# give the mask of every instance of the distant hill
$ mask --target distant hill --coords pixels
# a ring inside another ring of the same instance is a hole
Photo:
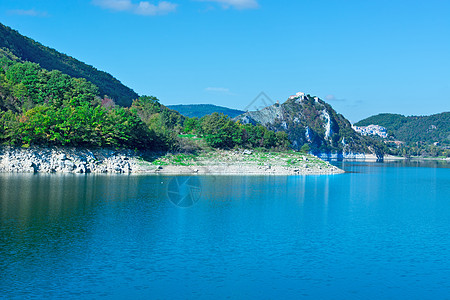
[[[402,127],[404,123],[406,123],[408,119],[406,116],[399,114],[382,113],[382,114],[375,115],[362,120],[354,124],[356,126],[362,126],[377,125],[382,126],[390,130],[396,130]]]
[[[313,97],[302,93],[297,93],[282,104],[278,103],[258,111],[253,111],[247,112],[235,118],[243,123],[260,124],[271,130],[286,132],[295,149],[300,149],[303,145],[308,144],[313,153],[341,153],[345,154],[358,153],[375,153],[379,158],[383,158],[384,146],[370,137],[363,136],[354,131],[349,121],[342,114],[337,114],[331,106],[317,97]]]
[[[222,113],[232,118],[233,118],[246,112],[244,111],[208,104],[194,104],[192,105],[168,105],[167,107],[178,112],[187,117],[196,117],[200,118],[206,115],[209,115],[215,112]]]
[[[413,142],[434,143],[438,142],[443,143],[450,144],[450,112],[445,112],[443,113],[427,116],[407,116],[396,114],[391,114],[387,113],[375,115],[360,121],[355,124],[357,126],[379,125],[387,128],[390,135],[397,139],[408,143]]]
[[[138,94],[131,89],[124,85],[118,80],[108,73],[101,71],[74,58],[56,51],[20,34],[15,30],[0,23],[0,48],[5,49],[21,60],[37,63],[43,68],[50,70],[58,70],[72,77],[80,78],[84,78],[91,82],[97,86],[102,97],[106,95],[112,98],[118,105],[125,106],[130,106],[133,100],[138,98]]]

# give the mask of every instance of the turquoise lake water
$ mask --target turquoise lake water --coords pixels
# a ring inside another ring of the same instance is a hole
[[[445,163],[402,162],[398,163],[340,163],[348,174],[329,176],[284,176],[280,177],[238,176],[205,176],[191,177],[147,176],[0,175],[0,298],[53,298],[76,299],[106,298],[121,299],[354,299],[450,299],[450,165]]]

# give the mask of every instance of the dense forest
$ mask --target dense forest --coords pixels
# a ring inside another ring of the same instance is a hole
[[[100,97],[99,88],[84,78],[75,78],[56,70],[49,71],[32,62],[20,62],[13,60],[14,54],[3,51],[0,55],[0,143],[25,147],[33,145],[58,146],[107,147],[123,147],[135,149],[164,150],[182,151],[187,150],[199,150],[203,147],[222,148],[244,147],[249,148],[259,147],[269,149],[287,149],[289,145],[286,134],[272,132],[261,126],[244,125],[234,122],[227,116],[216,113],[200,118],[187,118],[161,104],[156,97],[143,96],[134,100],[130,108],[118,106],[108,97]],[[198,139],[190,139],[194,134]]]
[[[355,124],[357,126],[379,125],[385,127],[388,131],[388,139],[384,141],[390,148],[389,152],[394,155],[413,156],[450,156],[450,112],[441,113],[429,116],[405,116],[397,114],[389,114],[389,113],[374,115]],[[398,141],[396,144],[392,141]]]
[[[129,107],[134,99],[139,96],[133,90],[123,84],[111,75],[105,72],[101,71],[74,58],[56,51],[20,34],[16,31],[0,23],[0,47],[13,55],[8,58],[38,63],[41,67],[50,70],[58,70],[65,74],[78,78],[84,78],[97,86],[99,95],[103,96],[107,95],[113,99],[118,105]]]
[[[168,105],[169,108],[175,110],[179,112],[183,115],[187,117],[195,117],[200,118],[204,116],[212,114],[216,112],[220,114],[221,113],[230,117],[231,118],[238,117],[236,116],[240,115],[246,112],[243,111],[210,104],[194,104],[190,105]]]

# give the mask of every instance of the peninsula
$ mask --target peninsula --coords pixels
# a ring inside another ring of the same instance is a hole
[[[259,124],[245,123],[220,113],[215,113],[189,118],[163,105],[155,96],[139,96],[112,76],[24,36],[9,27],[0,24],[0,172],[90,173],[219,174],[327,174],[342,173],[339,169],[309,154],[312,143],[299,139],[294,142],[287,132]]]

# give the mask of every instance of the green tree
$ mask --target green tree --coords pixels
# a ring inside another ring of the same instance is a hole
[[[266,148],[271,148],[276,146],[276,136],[275,132],[267,130],[266,130],[264,134],[263,141],[263,146]]]
[[[305,143],[301,148],[300,151],[304,153],[309,153],[311,148],[310,148],[309,144]]]
[[[184,132],[186,133],[190,133],[194,132],[197,128],[199,124],[199,119],[196,117],[192,118],[186,118],[184,124]]]

